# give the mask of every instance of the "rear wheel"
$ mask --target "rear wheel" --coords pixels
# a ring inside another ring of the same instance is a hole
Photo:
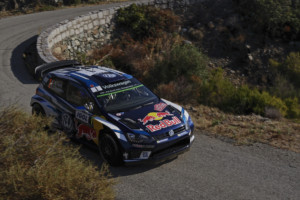
[[[39,104],[35,103],[32,107],[32,114],[35,115],[40,115],[45,116],[46,115],[44,110]]]
[[[122,155],[119,147],[117,143],[113,137],[109,134],[108,133],[104,133],[101,137],[100,135],[99,144],[99,148],[100,154],[104,160],[108,162],[111,166],[120,166],[123,164]]]

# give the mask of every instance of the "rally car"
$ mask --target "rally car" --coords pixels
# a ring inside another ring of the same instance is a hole
[[[75,61],[60,61],[42,65],[36,68],[35,73],[41,83],[36,90],[36,94],[32,97],[31,102],[32,110],[33,114],[40,114],[54,117],[53,126],[64,131],[70,137],[79,140],[84,143],[98,148],[103,159],[113,166],[118,166],[124,164],[148,162],[158,162],[173,158],[189,149],[194,139],[193,131],[194,125],[187,111],[180,106],[157,96],[144,85],[132,76],[128,74],[115,70],[99,66],[85,66]]]

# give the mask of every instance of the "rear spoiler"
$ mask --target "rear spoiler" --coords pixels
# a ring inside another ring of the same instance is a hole
[[[44,76],[51,71],[68,67],[78,66],[81,65],[78,61],[74,60],[64,60],[62,61],[58,61],[50,63],[46,63],[35,68],[35,78],[39,81],[41,81]]]

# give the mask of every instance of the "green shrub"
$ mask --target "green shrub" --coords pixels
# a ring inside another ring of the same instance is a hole
[[[291,97],[300,97],[300,90],[299,92],[300,86],[300,52],[291,52],[283,62],[281,63],[271,59],[269,62],[271,67],[275,70],[276,78],[274,82],[275,86],[272,90],[277,93],[282,97],[284,98]]]
[[[167,83],[180,77],[185,77],[190,80],[192,76],[197,76],[204,80],[207,76],[207,56],[205,55],[194,46],[189,44],[184,44],[182,45],[176,45],[170,52],[166,52],[162,60],[158,61],[152,74],[152,79],[154,78],[157,80],[156,83]]]
[[[300,89],[300,52],[291,52],[283,64],[282,68],[283,67],[284,69],[282,70],[287,70],[287,73],[291,80],[294,84],[296,87]]]
[[[223,74],[223,70],[220,68],[217,69],[212,71],[206,81],[204,81],[200,88],[200,102],[205,104],[206,105],[215,106],[223,108],[223,110],[227,110],[224,108],[227,107],[228,102],[230,102],[231,95],[233,94],[235,89],[231,82],[224,78]]]
[[[27,115],[20,111],[11,109],[5,109],[0,112],[0,199],[52,199],[62,200],[67,199],[114,199],[114,193],[112,187],[115,181],[107,178],[107,166],[100,171],[96,169],[93,165],[82,158],[77,149],[68,144],[65,137],[58,133],[48,135],[44,130],[45,124],[49,125],[50,119]]]
[[[204,82],[200,88],[200,94],[199,101],[207,105],[218,107],[225,111],[241,114],[245,114],[256,113],[256,114],[265,115],[266,107],[275,108],[284,116],[288,115],[287,111],[288,108],[284,101],[279,98],[272,96],[267,92],[261,92],[256,89],[252,89],[247,86],[235,87],[231,82],[224,78],[222,69],[218,68],[211,73],[207,81]]]
[[[179,18],[175,15],[169,10],[161,10],[161,9],[149,6],[137,6],[136,4],[132,4],[128,7],[119,9],[117,14],[116,21],[118,27],[124,30],[132,35],[134,39],[140,39],[151,36],[156,37],[160,35],[162,31],[170,32],[171,33],[175,31],[179,22]]]
[[[290,118],[300,118],[300,105],[298,103],[298,98],[287,98],[286,100],[285,98],[285,103],[287,107],[287,117]]]
[[[283,37],[292,40],[300,38],[300,1],[275,0],[234,0],[238,3],[238,7],[241,13],[247,17],[249,21],[253,24],[256,29],[260,29],[261,31],[265,31],[272,36],[277,37]]]

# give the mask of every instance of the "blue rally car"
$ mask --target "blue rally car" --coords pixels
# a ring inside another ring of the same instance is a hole
[[[94,146],[98,148],[103,159],[113,166],[150,161],[156,163],[172,158],[188,150],[194,139],[193,131],[194,125],[188,113],[181,106],[160,98],[151,92],[146,86],[130,75],[108,68],[97,66],[84,66],[74,61],[60,61],[42,65],[36,68],[36,76],[42,81],[31,100],[32,112],[37,114],[41,114],[54,117],[53,126],[67,133],[69,137],[80,140],[82,142]]]

